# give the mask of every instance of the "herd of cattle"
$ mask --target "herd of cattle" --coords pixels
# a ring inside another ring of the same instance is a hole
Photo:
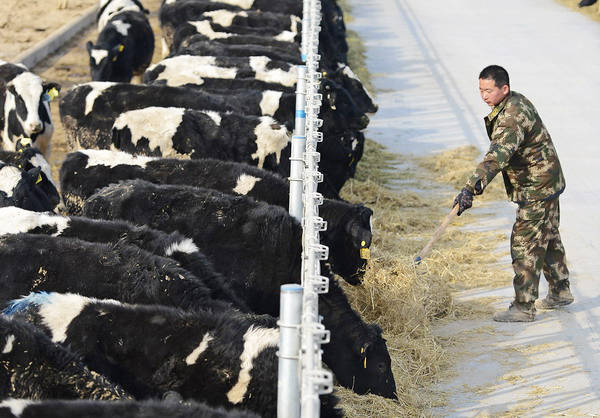
[[[77,85],[64,94],[58,107],[70,150],[60,168],[60,185],[54,182],[48,161],[53,130],[49,105],[61,86],[46,82],[20,64],[0,62],[0,123],[3,149],[0,154],[0,372],[0,416],[261,416],[276,417],[279,290],[282,284],[301,281],[302,227],[288,212],[290,132],[294,124],[296,67],[300,62],[301,0],[163,0],[159,13],[165,58],[150,67],[155,43],[146,10],[138,0],[100,0],[97,43],[88,42],[92,82]],[[372,237],[370,208],[342,200],[337,193],[354,173],[364,148],[363,130],[377,107],[346,63],[347,46],[342,11],[334,0],[322,0],[323,23],[319,38],[323,132],[319,167],[325,177],[318,190],[325,196],[320,213],[328,225],[320,240],[331,249],[321,271],[330,278],[329,292],[320,298],[319,307],[325,327],[331,331],[331,341],[323,347],[323,359],[340,384],[360,394],[370,393],[396,399],[396,388],[386,343],[379,325],[365,323],[349,302],[335,276],[355,285],[362,281]],[[322,416],[343,416],[334,395],[321,395]],[[144,84],[129,84],[133,77],[140,77]]]

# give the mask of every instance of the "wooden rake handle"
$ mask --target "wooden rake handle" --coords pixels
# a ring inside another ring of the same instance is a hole
[[[453,208],[451,212],[449,213],[441,224],[437,229],[432,237],[429,241],[417,256],[414,261],[418,265],[424,257],[425,258],[430,252],[434,244],[440,237],[454,217],[457,215],[459,208],[459,204],[456,204]]]

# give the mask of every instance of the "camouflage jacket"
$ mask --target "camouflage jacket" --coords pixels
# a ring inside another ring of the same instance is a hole
[[[484,189],[501,170],[507,193],[510,199],[515,202],[527,202],[551,199],[562,193],[565,188],[565,181],[555,148],[548,132],[532,103],[524,96],[512,90],[503,101],[496,106],[488,116],[484,119],[488,135],[491,141],[490,147],[483,159],[467,182],[466,188],[477,194],[483,193]]]

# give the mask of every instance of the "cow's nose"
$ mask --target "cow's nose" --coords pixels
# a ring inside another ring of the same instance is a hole
[[[34,122],[29,122],[27,126],[27,127],[31,134],[32,133],[37,133],[41,131],[42,129],[42,124],[40,121],[36,121]]]
[[[370,121],[369,117],[367,115],[363,115],[360,119],[360,125],[359,129],[365,129],[368,125]]]

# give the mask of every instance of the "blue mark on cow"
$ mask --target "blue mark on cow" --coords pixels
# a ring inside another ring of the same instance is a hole
[[[50,294],[46,292],[37,292],[39,293],[32,292],[27,296],[20,299],[13,300],[8,303],[8,307],[2,313],[10,317],[16,313],[23,312],[31,305],[42,305],[48,303]]]

